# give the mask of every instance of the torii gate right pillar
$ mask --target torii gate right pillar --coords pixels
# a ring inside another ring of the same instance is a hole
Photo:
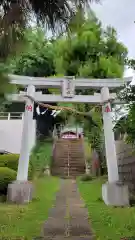
[[[105,87],[101,89],[101,95],[103,104],[104,103],[102,107],[103,119],[104,135],[105,139],[105,143],[106,157],[108,173],[108,182],[102,186],[102,195],[104,202],[108,205],[118,206],[122,206],[129,205],[129,198],[128,187],[122,184],[120,184],[119,179],[118,168],[117,157],[116,152],[114,135],[113,128],[112,118],[111,105],[109,101],[110,98],[109,93],[109,87]]]
[[[108,87],[105,87],[101,89],[101,94],[102,100],[104,104],[102,107],[103,120],[105,141],[106,158],[108,170],[108,182],[110,183],[115,182],[119,180],[118,172],[118,168],[116,152],[114,136],[113,129],[112,118],[111,105],[108,101],[110,97],[109,96],[109,91]]]

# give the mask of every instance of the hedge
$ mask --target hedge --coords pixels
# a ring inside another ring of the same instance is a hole
[[[2,154],[4,155],[0,155],[0,167],[7,167],[13,170],[17,171],[18,167],[19,154]]]
[[[0,167],[6,167],[11,169],[17,172],[18,167],[19,155],[20,154],[2,154],[4,155],[0,155]],[[29,179],[32,179],[33,176],[31,175],[33,175],[32,170],[32,166],[30,162],[29,167]]]
[[[17,175],[16,171],[13,170],[9,168],[5,167],[0,167],[0,194],[6,194],[7,192],[7,188],[9,183],[10,183],[16,179],[16,175]]]

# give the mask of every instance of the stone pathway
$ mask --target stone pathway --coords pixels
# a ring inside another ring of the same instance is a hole
[[[94,236],[90,228],[89,220],[88,218],[88,214],[83,202],[80,197],[75,180],[63,180],[62,183],[60,191],[57,194],[55,204],[51,210],[49,216],[48,220],[45,223],[42,230],[42,235],[44,240],[65,240],[63,239],[72,240],[93,240]]]

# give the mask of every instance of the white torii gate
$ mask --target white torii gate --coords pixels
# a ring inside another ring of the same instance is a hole
[[[32,122],[33,118],[33,109],[34,103],[28,98],[23,98],[26,94],[32,97],[37,101],[44,102],[64,102],[81,103],[102,104],[103,122],[105,141],[106,156],[108,173],[108,181],[111,185],[111,192],[113,191],[117,192],[113,189],[114,183],[119,181],[117,159],[115,145],[113,129],[111,107],[110,100],[113,100],[113,103],[120,104],[120,100],[116,99],[116,95],[115,92],[117,88],[121,89],[132,81],[132,77],[125,78],[121,79],[74,79],[73,77],[57,78],[45,78],[10,75],[10,83],[13,84],[23,85],[23,86],[27,87],[27,93],[25,92],[18,94],[13,94],[6,97],[13,101],[21,101],[26,102],[25,109],[22,139],[21,149],[18,167],[17,177],[17,181],[22,183],[27,181],[28,174],[29,158],[30,153],[29,144],[30,139]],[[43,94],[35,90],[39,88],[57,88],[61,89],[61,95],[49,94]],[[100,93],[96,93],[93,95],[75,95],[75,89],[91,89],[100,90]],[[106,204],[113,204],[108,195],[108,190],[108,186],[104,186],[102,190],[104,200]],[[128,200],[126,199],[123,205],[127,204]],[[114,91],[114,93],[109,93],[109,90]],[[123,199],[119,197],[119,202]],[[118,196],[116,201],[118,202]],[[12,193],[8,195],[13,195]],[[110,186],[109,184],[109,190]]]

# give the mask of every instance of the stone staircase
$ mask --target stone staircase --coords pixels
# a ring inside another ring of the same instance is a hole
[[[79,176],[85,173],[85,157],[83,141],[82,139],[58,139],[55,143],[53,153],[53,159],[51,169],[51,174],[55,176],[66,177],[74,177]]]

